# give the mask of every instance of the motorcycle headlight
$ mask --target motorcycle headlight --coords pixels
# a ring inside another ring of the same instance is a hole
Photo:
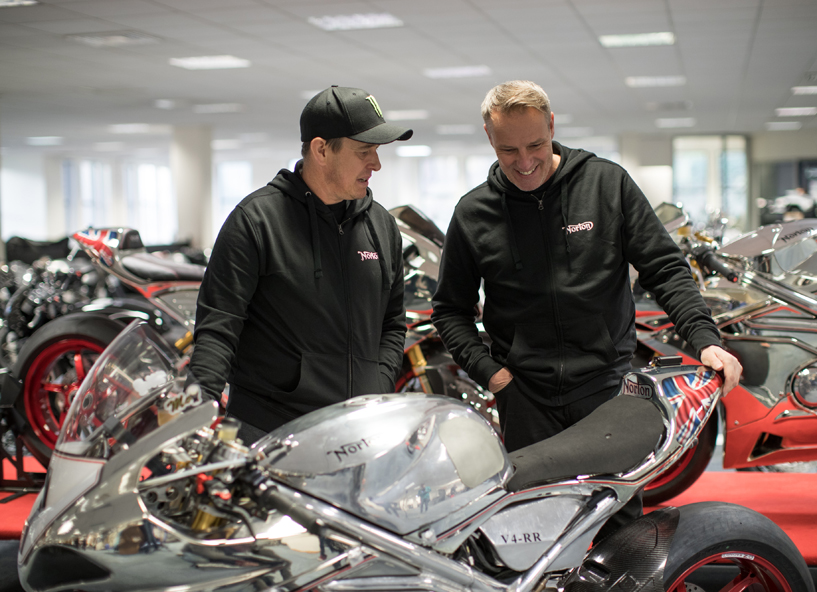
[[[817,365],[813,365],[799,371],[795,376],[793,382],[793,393],[800,404],[808,407],[817,408]]]

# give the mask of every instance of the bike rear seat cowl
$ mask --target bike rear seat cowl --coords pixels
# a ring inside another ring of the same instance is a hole
[[[187,263],[181,263],[158,257],[148,253],[134,253],[122,257],[120,261],[123,267],[133,275],[148,281],[201,281],[204,274],[205,266]]]
[[[515,471],[506,488],[513,492],[531,488],[556,480],[570,479],[580,475],[616,474],[626,472],[639,464],[655,449],[664,433],[661,411],[651,401],[632,396],[620,395],[604,403],[584,419],[557,435],[508,454]]]

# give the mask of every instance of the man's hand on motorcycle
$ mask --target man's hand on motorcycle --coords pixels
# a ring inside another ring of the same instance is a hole
[[[494,374],[489,380],[489,389],[492,393],[496,393],[502,390],[509,383],[513,380],[513,376],[507,367],[504,367]]]
[[[701,351],[701,362],[705,365],[712,368],[717,371],[722,371],[724,378],[723,395],[727,394],[738,384],[742,371],[742,366],[735,357],[717,345],[712,345],[705,348]]]

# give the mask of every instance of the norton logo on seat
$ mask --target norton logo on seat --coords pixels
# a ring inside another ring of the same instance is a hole
[[[652,397],[654,393],[653,386],[645,384],[640,384],[632,379],[624,380],[623,389],[623,394],[635,396],[646,399],[648,399]]]
[[[372,260],[378,260],[379,256],[377,252],[363,251],[358,251],[358,253],[361,257],[361,261]]]
[[[566,228],[567,232],[570,234],[580,231],[588,231],[593,229],[594,225],[593,221],[583,222],[578,224],[572,225],[568,225]]]

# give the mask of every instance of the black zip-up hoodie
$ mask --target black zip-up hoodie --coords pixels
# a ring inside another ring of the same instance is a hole
[[[554,152],[561,155],[560,165],[548,181],[534,192],[523,192],[513,185],[494,162],[487,181],[464,196],[457,206],[447,233],[432,319],[454,359],[483,387],[504,365],[510,369],[520,391],[545,404],[563,405],[616,385],[628,368],[636,345],[635,310],[630,287],[628,262],[638,270],[641,284],[654,293],[682,336],[699,351],[709,345],[720,344],[720,337],[681,253],[664,229],[642,192],[620,166],[582,150],[571,149],[554,142]],[[485,294],[483,323],[492,341],[490,352],[479,336],[473,320],[482,277]]]
[[[406,329],[403,302],[402,243],[395,219],[370,196],[349,202],[344,219],[339,225],[330,209],[309,190],[299,174],[282,169],[268,185],[248,195],[230,214],[219,233],[202,284],[198,300],[194,351],[189,368],[208,396],[219,397],[227,378],[232,386],[228,411],[259,428],[294,418],[318,408],[359,394],[393,392],[396,373],[401,366]]]

